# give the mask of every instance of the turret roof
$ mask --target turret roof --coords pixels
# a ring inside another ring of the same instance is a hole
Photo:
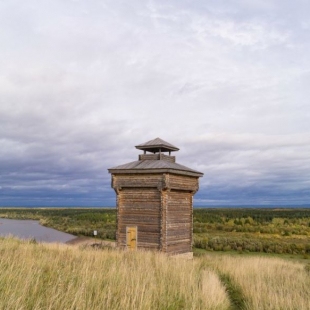
[[[201,177],[204,174],[200,172],[179,164],[175,162],[175,157],[170,155],[170,151],[177,151],[180,149],[175,146],[159,138],[156,138],[145,143],[137,145],[136,148],[141,150],[148,151],[154,153],[169,152],[169,156],[162,154],[155,154],[153,155],[149,154],[139,155],[139,160],[110,168],[107,170],[111,173],[123,173],[128,174],[151,173],[174,173],[184,175],[188,175],[197,177]]]
[[[177,151],[180,149],[175,146],[159,138],[157,138],[141,144],[134,146],[138,149],[155,153],[158,152],[166,152]]]

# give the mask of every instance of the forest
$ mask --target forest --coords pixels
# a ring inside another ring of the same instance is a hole
[[[286,254],[299,254],[306,258],[310,257],[310,209],[283,208],[194,208],[193,217],[194,248],[200,251],[235,251],[240,253],[255,252]],[[54,228],[78,236],[85,236],[92,237],[95,229],[98,233],[98,238],[111,240],[115,240],[116,216],[116,210],[104,208],[0,208],[0,218],[23,219],[32,219],[40,221],[41,225]]]

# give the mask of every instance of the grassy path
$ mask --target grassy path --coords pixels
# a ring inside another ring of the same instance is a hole
[[[226,287],[227,291],[231,304],[230,310],[244,310],[247,308],[246,307],[245,303],[246,299],[242,291],[241,287],[234,282],[232,280],[230,276],[221,272],[218,272],[218,275],[223,285]]]
[[[250,256],[246,257],[240,257],[229,255],[206,255],[199,258],[206,260],[206,266],[212,267],[216,271],[227,290],[233,309],[243,310],[247,309],[254,310],[281,310],[285,309],[290,310],[310,310],[310,297],[309,293],[310,279],[307,269],[307,262],[300,262],[271,257]]]

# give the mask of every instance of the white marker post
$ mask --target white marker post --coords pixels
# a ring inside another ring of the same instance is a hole
[[[97,233],[97,231],[95,229],[93,233],[96,239]]]

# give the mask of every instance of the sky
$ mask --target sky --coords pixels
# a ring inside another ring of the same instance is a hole
[[[154,1],[96,0],[89,1],[75,0],[1,0],[0,8],[0,206],[115,206],[115,194],[111,186],[109,168],[137,160],[140,153],[134,146],[159,137],[180,148],[175,154],[178,163],[204,173],[200,181],[200,188],[194,199],[194,206],[247,205],[310,205],[310,9],[310,2],[305,0],[212,0],[158,0]]]

